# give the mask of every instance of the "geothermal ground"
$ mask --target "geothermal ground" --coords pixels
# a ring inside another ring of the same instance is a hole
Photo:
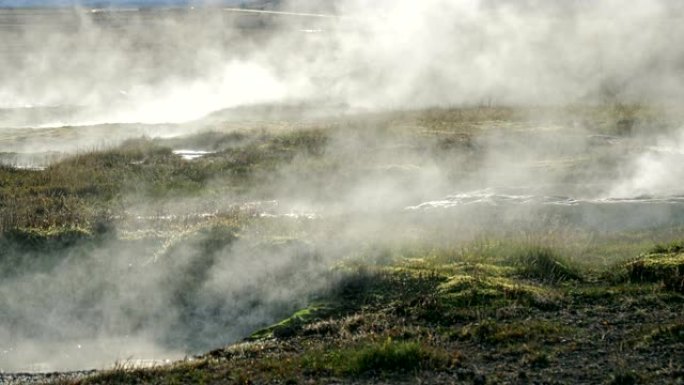
[[[661,119],[665,112],[635,106],[541,110],[481,107],[347,115],[322,118],[292,117],[259,121],[208,123],[194,134],[168,138],[140,137],[106,150],[59,154],[58,160],[31,167],[2,166],[2,253],[2,382],[45,381],[56,383],[458,383],[677,383],[682,381],[684,286],[682,231],[684,224],[684,196],[655,193],[649,186],[667,192],[668,180],[649,179],[651,185],[637,184],[638,161],[646,156],[670,168],[684,157],[675,147],[680,121]],[[519,149],[531,141],[537,145],[522,158]],[[31,132],[39,137],[56,130],[48,128]],[[107,127],[76,128],[87,134]]]
[[[574,2],[450,1],[338,0],[322,9],[311,2],[263,2],[262,7],[291,7],[264,11],[214,7],[71,9],[0,9],[0,385],[24,383],[73,384],[614,384],[684,384],[684,146],[683,7],[667,0]]]

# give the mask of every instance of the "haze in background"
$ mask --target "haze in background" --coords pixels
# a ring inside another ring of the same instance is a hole
[[[490,104],[516,105],[582,103],[597,103],[605,101],[674,103],[681,100],[683,49],[679,43],[684,29],[682,6],[670,1],[634,1],[627,8],[614,1],[586,2],[398,1],[348,1],[322,7],[321,15],[337,15],[328,17],[236,13],[229,11],[199,9],[176,11],[127,11],[92,12],[89,8],[62,12],[61,17],[23,13],[16,15],[1,14],[3,48],[0,93],[0,108],[76,106],[83,112],[61,121],[39,122],[54,125],[130,122],[158,123],[191,121],[223,108],[260,103],[324,103],[364,109]],[[282,5],[285,9],[318,14],[314,1]]]

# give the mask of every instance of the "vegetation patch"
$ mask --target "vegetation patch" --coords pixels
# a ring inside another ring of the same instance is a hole
[[[677,251],[664,253],[654,253],[648,254],[626,264],[627,276],[631,282],[653,282],[662,283],[666,289],[684,293],[684,253]]]
[[[265,190],[278,169],[287,165],[297,158],[316,158],[323,154],[327,141],[327,133],[319,129],[272,133],[263,131],[259,133],[202,133],[192,137],[165,139],[142,138],[129,140],[112,149],[79,153],[55,163],[40,171],[20,170],[5,166],[0,166],[0,231],[16,228],[45,228],[66,226],[97,227],[106,212],[108,217],[126,215],[125,208],[132,203],[149,203],[149,199],[178,199],[184,197],[196,197],[219,193],[223,196],[237,196],[248,192],[257,186]],[[173,153],[174,147],[183,145],[200,146],[217,152],[195,160],[185,160]]]
[[[452,277],[438,288],[444,296],[445,301],[451,306],[460,307],[487,306],[512,302],[544,308],[555,307],[558,300],[557,295],[552,289],[521,282],[510,278],[464,275],[457,275]]]
[[[281,321],[276,324],[263,329],[258,330],[250,335],[246,340],[257,340],[269,338],[286,338],[294,336],[302,329],[304,325],[311,324],[320,319],[329,313],[329,309],[325,306],[321,305],[313,305],[296,312],[291,316]]]
[[[675,254],[684,252],[684,240],[678,240],[680,241],[675,241],[663,244],[656,245],[650,250],[650,254]]]
[[[582,275],[580,270],[567,260],[563,258],[556,252],[550,248],[538,246],[532,246],[516,252],[512,259],[512,263],[519,275],[523,277],[539,280],[546,283],[556,283],[569,280],[582,280]]]
[[[675,344],[679,343],[680,344],[684,343],[684,321],[667,325],[659,325],[644,337],[642,346],[655,344],[660,345]]]
[[[571,287],[567,288],[566,292],[570,298],[577,302],[588,304],[612,303],[616,301],[620,301],[625,302],[626,300],[635,301],[638,299],[647,301],[655,295],[658,296],[658,285],[651,283],[631,283],[627,282],[615,283],[598,282],[578,287]]]
[[[329,290],[325,297],[328,301],[350,309],[360,309],[361,307],[396,301],[409,303],[429,293],[433,293],[437,286],[445,280],[444,276],[433,270],[422,270],[408,269],[400,266],[388,267],[379,267],[355,265],[338,267],[334,275],[335,284]]]
[[[443,369],[452,364],[449,354],[444,350],[418,342],[397,342],[388,337],[384,342],[367,342],[351,347],[325,352],[316,352],[303,357],[303,367],[310,372],[321,372],[339,375],[357,375],[387,373],[403,373],[429,369]]]
[[[89,240],[93,238],[93,233],[88,229],[70,226],[64,226],[60,227],[52,227],[44,229],[40,228],[14,228],[6,231],[0,235],[0,241],[8,246],[13,245],[27,249],[40,250],[50,250],[56,248],[62,248],[71,246],[80,241]]]
[[[498,322],[491,320],[485,320],[480,322],[470,324],[465,326],[457,336],[460,340],[469,339],[481,343],[499,344],[529,342],[533,341],[545,343],[552,343],[557,342],[563,335],[571,333],[572,329],[556,322],[541,320],[508,323]]]
[[[75,384],[84,385],[107,384],[198,384],[217,383],[216,373],[210,370],[211,368],[207,361],[182,361],[171,365],[148,368],[141,368],[125,363],[117,363],[114,368],[103,371],[93,376],[87,377],[81,380],[73,381],[59,381],[55,383],[59,385]]]

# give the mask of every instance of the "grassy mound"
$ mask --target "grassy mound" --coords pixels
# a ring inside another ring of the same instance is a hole
[[[630,282],[645,282],[662,283],[666,289],[678,292],[684,292],[684,252],[678,247],[671,247],[659,247],[653,250],[657,251],[642,256],[637,259],[626,264],[627,275]]]
[[[553,293],[547,288],[524,283],[504,277],[491,276],[487,277],[476,277],[469,275],[457,275],[452,277],[444,284],[440,286],[440,292],[443,296],[444,301],[450,306],[456,307],[495,306],[510,303],[516,303],[529,306],[548,307],[553,305]]]

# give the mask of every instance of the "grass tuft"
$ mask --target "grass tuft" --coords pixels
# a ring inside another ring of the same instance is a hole
[[[403,373],[429,369],[437,369],[444,368],[450,365],[451,361],[448,354],[443,350],[418,342],[397,342],[389,338],[382,342],[367,342],[354,347],[331,351],[324,354],[311,354],[304,357],[304,366],[308,371],[319,372],[330,372],[340,375],[360,375],[386,373]]]
[[[513,264],[520,276],[527,278],[536,279],[546,283],[556,283],[569,280],[582,280],[582,275],[580,270],[553,250],[549,248],[538,246],[533,246],[517,252],[512,258]]]
[[[434,360],[434,354],[415,342],[393,342],[390,338],[381,344],[372,344],[357,351],[351,363],[349,370],[354,373],[363,373],[373,371],[410,371],[418,369],[425,364],[431,367]]]

